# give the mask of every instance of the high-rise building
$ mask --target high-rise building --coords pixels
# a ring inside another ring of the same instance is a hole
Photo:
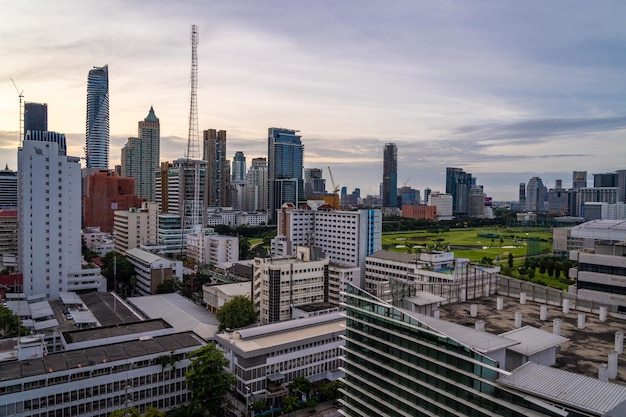
[[[548,213],[554,215],[559,215],[561,216],[569,214],[569,192],[562,187],[562,180],[557,179],[555,183],[555,188],[548,190]]]
[[[266,158],[254,158],[250,167],[246,175],[246,211],[266,211],[268,202],[268,168]]]
[[[593,174],[594,180],[594,187],[617,187],[618,177],[616,173],[602,173],[600,174]]]
[[[587,187],[587,171],[573,171],[572,180],[572,188],[576,190]]]
[[[323,170],[319,168],[307,168],[304,170],[305,182],[305,194],[307,198],[312,196],[326,193],[326,187],[325,180],[322,175],[323,175]]]
[[[139,197],[144,198],[151,202],[155,202],[154,189],[154,172],[159,169],[160,155],[160,125],[159,120],[156,116],[152,107],[151,107],[147,116],[143,121],[138,122],[138,137],[131,137],[121,150],[121,177],[135,178],[135,194]]]
[[[485,216],[485,196],[484,191],[482,185],[471,185],[469,191],[469,195],[468,216],[475,218],[481,218]]]
[[[525,209],[526,205],[526,185],[524,182],[520,182],[522,183],[519,183],[519,189],[518,200],[521,207]]]
[[[106,285],[99,268],[82,270],[81,265],[81,177],[80,158],[66,155],[65,139],[64,135],[52,132],[28,131],[22,147],[18,148],[18,202],[19,222],[18,269],[23,274],[24,292],[28,295],[41,294],[53,299],[59,298],[59,292],[94,289],[105,290]]]
[[[196,168],[199,173],[198,178],[200,182],[198,189],[199,192],[198,201],[203,202],[205,188],[204,184],[206,177],[206,161],[189,160],[184,158],[179,158],[172,163],[166,162],[161,163],[160,171],[155,172],[155,199],[159,206],[159,210],[163,213],[178,215],[183,217],[182,221],[185,228],[189,226],[187,220],[191,218],[202,219],[202,207],[196,207],[195,206],[195,188]],[[193,213],[194,207],[197,212]]]
[[[8,164],[7,164],[4,170],[0,170],[0,208],[13,207],[17,207],[18,203],[18,191],[17,187],[18,181],[18,173],[9,169]]]
[[[470,173],[466,173],[463,169],[460,168],[446,167],[446,193],[452,195],[453,211],[454,216],[458,215],[463,216],[468,215],[469,211],[469,194],[471,185],[473,185],[475,181]]]
[[[304,146],[301,141],[301,135],[298,135],[296,130],[280,128],[268,128],[268,186],[269,190],[268,213],[270,220],[276,220],[276,210],[281,208],[284,203],[292,203],[297,207],[298,201],[305,200],[303,174],[303,162]]]
[[[233,157],[232,164],[232,174],[231,179],[234,181],[245,181],[245,176],[247,171],[246,160],[244,153],[238,150]]]
[[[397,190],[397,147],[395,143],[386,143],[384,147],[383,158],[383,172],[382,193],[383,207],[398,207]]]
[[[108,65],[103,67],[95,67],[89,71],[87,87],[87,106],[86,129],[86,162],[87,168],[109,169],[109,94]]]
[[[115,250],[124,254],[127,250],[139,247],[141,245],[155,245],[157,242],[158,220],[158,204],[155,202],[143,202],[140,208],[132,208],[128,210],[114,210],[114,234]]]
[[[207,164],[205,187],[204,200],[205,207],[227,207],[231,206],[230,190],[230,166],[226,158],[226,131],[222,130],[208,129],[203,132],[203,159]]]
[[[544,211],[544,205],[546,193],[546,189],[540,177],[532,177],[529,181],[527,185],[526,192],[526,210],[532,212],[540,211]]]
[[[618,170],[617,172],[616,170],[617,180],[617,186],[619,190],[618,193],[618,201],[622,202],[626,202],[626,170]]]
[[[27,130],[48,131],[48,125],[47,104],[36,103],[32,102],[24,102],[24,135]]]

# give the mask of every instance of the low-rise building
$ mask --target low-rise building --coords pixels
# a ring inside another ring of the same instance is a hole
[[[215,234],[213,229],[208,229],[196,230],[191,233],[186,235],[186,252],[187,256],[194,259],[200,264],[207,264],[217,266],[221,268],[225,264],[239,261],[239,250],[238,237],[219,235]]]
[[[209,311],[215,313],[227,302],[237,296],[245,296],[249,298],[251,297],[252,284],[251,280],[246,282],[239,282],[230,284],[216,285],[203,285],[202,289],[203,291],[203,300],[206,304]]]
[[[157,286],[169,279],[175,279],[182,280],[182,262],[166,259],[140,249],[136,248],[126,251],[126,256],[132,265],[136,274],[136,290],[141,295],[147,295],[156,294]]]

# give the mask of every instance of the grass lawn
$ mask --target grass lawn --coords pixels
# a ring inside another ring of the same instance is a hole
[[[530,228],[526,227],[506,228],[499,228],[488,227],[484,228],[456,229],[441,232],[423,231],[415,231],[403,233],[384,233],[382,237],[382,245],[385,250],[407,253],[410,249],[414,254],[419,246],[423,250],[430,249],[446,250],[449,245],[456,257],[468,258],[472,261],[479,261],[484,257],[506,260],[510,251],[517,258],[526,256],[528,239],[539,239],[538,248],[542,253],[550,254],[552,247],[552,228]]]

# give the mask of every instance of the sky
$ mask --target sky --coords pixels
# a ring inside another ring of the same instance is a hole
[[[445,167],[459,167],[472,174],[494,200],[516,200],[520,183],[538,175],[550,189],[558,178],[570,188],[573,170],[586,170],[592,186],[592,174],[626,169],[626,3],[622,1],[455,1],[451,0],[239,1],[18,1],[0,0],[0,164],[16,170],[19,141],[19,98],[11,77],[27,101],[48,103],[49,130],[66,133],[70,155],[84,156],[87,72],[94,66],[109,65],[111,165],[119,164],[121,149],[153,105],[161,125],[161,161],[184,157],[188,136],[191,56],[190,25],[199,25],[198,66],[198,118],[200,131],[211,128],[227,130],[227,155],[243,150],[249,164],[253,157],[267,157],[267,128],[280,127],[299,130],[305,147],[304,166],[322,168],[330,190],[329,166],[337,185],[361,189],[361,195],[379,194],[384,143],[395,142],[398,149],[398,186],[445,191]]]

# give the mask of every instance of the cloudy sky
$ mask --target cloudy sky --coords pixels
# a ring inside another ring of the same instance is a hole
[[[323,168],[326,179],[329,165],[338,185],[361,188],[363,194],[377,194],[382,175],[383,146],[387,141],[398,144],[398,184],[445,191],[445,168],[453,165],[473,174],[495,200],[516,199],[519,184],[538,174],[550,188],[558,177],[569,188],[573,170],[587,170],[590,174],[626,168],[626,4],[622,1],[519,1],[515,2],[434,0],[258,1],[0,1],[0,162],[15,170],[19,125],[18,94],[9,78],[13,78],[27,101],[48,103],[49,129],[67,133],[71,155],[83,156],[87,73],[92,67],[108,64],[110,77],[111,163],[119,164],[120,150],[128,137],[137,135],[137,124],[153,105],[161,123],[162,161],[182,157],[187,144],[190,60],[190,25],[196,23],[200,28],[198,101],[200,130],[211,128],[228,130],[228,155],[242,150],[248,159],[267,155],[267,127],[299,129],[305,146],[305,166]]]

